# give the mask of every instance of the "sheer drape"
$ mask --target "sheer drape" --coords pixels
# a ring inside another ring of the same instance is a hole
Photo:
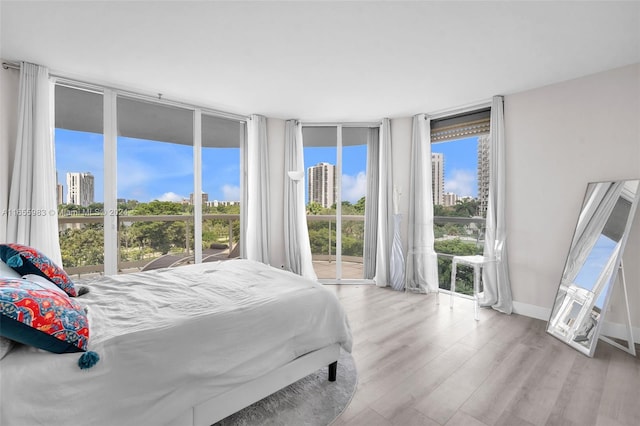
[[[252,115],[248,121],[247,162],[247,217],[246,240],[246,253],[247,259],[269,264],[269,167],[266,118],[258,115]]]
[[[285,177],[284,200],[284,231],[285,261],[287,269],[306,278],[317,280],[313,267],[304,200],[304,171],[302,127],[296,120],[287,120],[285,126],[285,169],[287,173]]]
[[[373,279],[376,274],[376,262],[378,239],[378,210],[379,188],[380,184],[379,179],[380,144],[379,139],[379,129],[375,128],[369,128],[367,136],[367,164],[366,168],[367,184],[367,188],[365,202],[365,214],[364,251],[363,255],[364,259],[364,279]]]
[[[620,182],[602,183],[598,184],[590,194],[587,194],[587,198],[584,203],[582,211],[579,218],[574,237],[572,241],[562,281],[568,285],[572,283],[575,279],[601,234],[617,202],[624,187],[625,182],[619,181]]]
[[[62,265],[58,231],[56,189],[55,155],[53,135],[53,83],[49,80],[48,68],[22,62],[20,71],[17,137],[13,164],[8,164],[12,168],[7,215],[6,234],[6,241],[29,245],[45,254],[57,264]]]
[[[487,208],[484,256],[494,261],[488,263],[483,269],[483,275],[484,291],[480,302],[482,306],[491,306],[497,310],[508,314],[512,313],[512,300],[507,255],[506,204],[505,200],[506,192],[506,166],[505,149],[503,96],[496,96],[492,99],[490,130],[490,177]]]
[[[390,119],[384,118],[380,128],[378,160],[378,198],[376,207],[377,209],[377,237],[375,271],[375,275],[374,279],[377,286],[389,286],[391,282],[390,269],[391,250],[393,237],[393,211],[392,206],[393,188],[392,155]],[[369,208],[367,204],[367,211]]]
[[[241,192],[240,215],[240,229],[239,252],[239,257],[246,259],[247,255],[246,246],[247,248],[247,233],[246,233],[248,218],[247,210],[248,202],[248,181],[247,177],[248,165],[248,132],[247,123],[242,123],[240,130],[240,180]]]
[[[406,289],[424,292],[437,292],[439,287],[438,282],[437,257],[434,248],[432,180],[431,164],[430,121],[425,114],[420,114],[413,117],[413,124],[410,171],[411,176],[409,194],[408,235],[408,250],[406,260]]]

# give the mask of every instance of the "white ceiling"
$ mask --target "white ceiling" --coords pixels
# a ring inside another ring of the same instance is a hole
[[[255,113],[277,118],[297,118],[309,121],[362,121],[432,112],[485,100],[496,94],[509,94],[621,66],[640,62],[640,2],[480,2],[390,2],[301,2],[136,1],[122,2],[1,1],[0,6],[1,23],[0,56],[6,60],[24,60],[48,66],[52,71],[86,80],[127,88],[241,114]]]

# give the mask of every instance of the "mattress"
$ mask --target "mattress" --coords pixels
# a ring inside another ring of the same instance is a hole
[[[91,292],[75,299],[87,308],[90,325],[89,350],[99,353],[100,361],[90,369],[80,370],[77,364],[79,354],[54,354],[25,346],[14,348],[0,363],[0,425],[121,425],[164,424],[194,405],[256,378],[309,352],[338,342],[345,351],[351,351],[352,340],[347,318],[335,294],[313,281],[257,262],[239,259],[107,277],[77,283],[89,286]]]

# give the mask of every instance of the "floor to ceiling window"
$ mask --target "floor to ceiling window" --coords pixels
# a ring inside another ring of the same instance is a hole
[[[246,130],[244,124],[238,121],[202,114],[202,210],[203,214],[202,227],[202,257],[204,261],[240,257],[240,212],[242,179],[240,146]]]
[[[100,271],[104,262],[104,227],[103,223],[104,203],[103,185],[104,179],[103,120],[103,94],[96,91],[56,84],[55,91],[56,110],[54,135],[57,178],[57,196],[60,246],[64,268],[72,272]]]
[[[117,198],[122,217],[127,216],[126,220],[119,221],[119,270],[123,271],[141,266],[161,256],[170,255],[163,258],[171,262],[158,266],[168,266],[194,251],[193,212],[194,198],[193,111],[186,109],[118,96],[117,109],[118,136],[117,141]]]
[[[438,257],[439,288],[449,290],[451,277],[451,260],[454,255],[474,255],[483,253],[485,220],[489,182],[489,109],[486,108],[432,121],[431,132],[431,160],[434,209],[434,247]],[[462,265],[458,267],[456,292],[468,295],[473,295],[473,270]]]
[[[58,172],[60,238],[64,267],[72,274],[117,273],[206,261],[205,257],[213,255],[236,256],[240,237],[240,148],[246,128],[240,117],[199,108],[83,84],[71,85],[57,83],[56,88],[56,165]]]
[[[318,278],[326,282],[351,282],[360,282],[364,279],[363,258],[364,239],[365,201],[367,185],[367,147],[369,127],[335,126],[303,126],[304,158],[306,173],[305,178],[307,217],[314,269]]]

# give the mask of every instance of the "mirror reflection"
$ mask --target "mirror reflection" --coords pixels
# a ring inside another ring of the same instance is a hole
[[[639,180],[592,183],[588,185],[552,312],[547,328],[548,332],[571,346],[592,357],[598,338],[598,334],[611,290],[616,278],[624,246],[638,198]]]

